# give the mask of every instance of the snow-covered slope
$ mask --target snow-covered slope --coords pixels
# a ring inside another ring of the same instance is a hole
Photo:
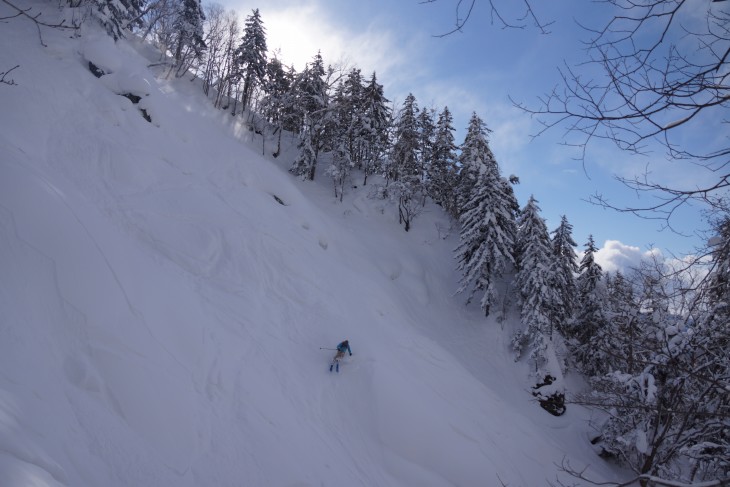
[[[191,81],[158,79],[147,67],[146,47],[113,42],[88,27],[75,39],[68,31],[44,30],[42,47],[33,23],[17,18],[0,28],[0,72],[20,64],[10,75],[17,85],[0,85],[0,486],[437,486],[542,485],[556,477],[558,463],[567,456],[574,465],[594,464],[598,479],[611,475],[586,445],[585,412],[572,406],[564,417],[553,418],[532,402],[523,369],[511,359],[501,327],[451,295],[457,284],[451,252],[456,242],[438,208],[428,207],[407,234],[397,225],[395,211],[381,200],[368,198],[369,186],[350,190],[343,203],[336,202],[326,181],[305,184],[286,173],[287,154],[275,162],[260,157],[261,143],[226,113],[215,111]],[[336,374],[327,372],[332,346],[348,337],[354,353]],[[116,93],[127,90],[146,95],[140,103],[153,118],[149,124],[135,104]],[[97,80],[86,67],[91,58],[111,74]]]

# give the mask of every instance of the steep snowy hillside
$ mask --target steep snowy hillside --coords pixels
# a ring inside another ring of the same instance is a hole
[[[593,465],[589,471],[599,479],[612,474],[587,447],[585,411],[572,407],[560,419],[548,415],[531,400],[524,370],[512,361],[501,326],[451,295],[457,284],[452,253],[456,241],[439,209],[429,206],[408,234],[399,227],[392,207],[368,196],[369,187],[352,189],[341,204],[333,199],[328,182],[304,184],[285,172],[291,153],[274,162],[260,157],[260,142],[229,115],[215,110],[190,81],[157,78],[142,55],[150,49],[112,40],[87,26],[77,38],[67,31],[43,29],[44,48],[32,22],[18,17],[0,27],[0,72],[10,68],[15,85],[0,84],[0,449],[0,486],[437,486],[544,485],[559,474],[557,464],[566,456],[575,466]],[[353,347],[339,374],[327,372],[332,347],[347,337]],[[87,68],[90,59],[109,74],[97,79]],[[130,91],[143,97],[138,106],[119,94]]]

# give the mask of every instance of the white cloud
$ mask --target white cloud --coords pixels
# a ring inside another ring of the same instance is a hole
[[[618,271],[625,272],[634,267],[638,267],[642,260],[650,259],[653,256],[661,256],[661,252],[657,249],[642,250],[638,247],[625,244],[617,240],[606,240],[603,246],[595,254],[595,260],[602,267],[605,272],[613,272]]]
[[[280,48],[282,61],[286,64],[293,64],[299,72],[320,50],[326,64],[361,67],[366,78],[375,70],[382,83],[382,75],[401,63],[408,55],[392,33],[377,26],[375,21],[366,24],[358,31],[351,31],[331,16],[327,9],[317,3],[308,3],[304,5],[275,7],[271,6],[263,14],[267,32],[267,42],[270,52]]]
[[[419,104],[425,107],[433,105],[439,112],[444,106],[448,106],[452,114],[458,114],[457,125],[461,126],[465,129],[471,114],[474,110],[479,114],[483,113],[486,107],[483,99],[476,93],[469,89],[464,83],[459,80],[450,79],[447,75],[439,79],[434,77],[425,81],[423,84],[410,87],[418,89],[416,95],[419,99]]]
[[[507,172],[522,173],[524,164],[536,163],[527,155],[529,151],[527,146],[531,141],[530,134],[534,133],[534,121],[508,103],[491,103],[485,114],[485,120],[493,132],[490,138],[492,147],[503,170]]]

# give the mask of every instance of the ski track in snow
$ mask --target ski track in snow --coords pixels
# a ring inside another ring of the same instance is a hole
[[[296,146],[284,140],[285,153],[276,161],[266,161],[240,141],[252,135],[227,114],[213,110],[193,83],[155,79],[138,52],[125,42],[115,44],[89,27],[71,41],[56,30],[43,31],[50,49],[37,46],[35,31],[14,20],[0,30],[0,67],[24,59],[14,87],[0,86],[0,103],[9,110],[0,115],[0,294],[0,486],[249,486],[302,487],[327,485],[394,486],[492,485],[533,486],[555,477],[555,464],[566,454],[578,464],[599,462],[584,446],[585,413],[574,407],[562,418],[549,417],[530,400],[525,371],[506,350],[509,334],[453,293],[455,232],[444,238],[448,223],[434,206],[416,218],[412,232],[403,232],[389,203],[368,197],[371,186],[348,189],[343,204],[335,201],[322,170],[318,183],[302,183],[285,172]],[[112,91],[114,84],[134,76],[149,83],[153,125],[143,120],[135,106]],[[99,81],[86,71],[84,54],[93,52],[118,70],[114,78]],[[339,374],[327,370],[335,343],[349,337],[354,355],[343,360]],[[598,478],[612,476],[610,469],[598,466]]]

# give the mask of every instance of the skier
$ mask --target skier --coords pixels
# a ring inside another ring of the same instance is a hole
[[[334,365],[336,372],[339,372],[339,362],[342,357],[344,357],[346,351],[349,352],[349,355],[352,356],[352,352],[350,348],[348,339],[338,344],[336,348],[337,352],[331,363],[329,369],[331,373]]]

